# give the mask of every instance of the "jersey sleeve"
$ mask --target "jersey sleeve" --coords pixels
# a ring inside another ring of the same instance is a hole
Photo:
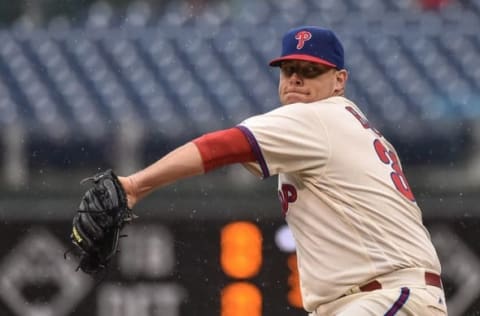
[[[256,156],[256,162],[244,164],[246,168],[252,172],[266,178],[272,175],[283,173],[308,172],[312,170],[317,171],[325,166],[329,156],[329,142],[327,130],[315,108],[316,104],[303,104],[299,103],[281,107],[268,113],[252,117],[242,122],[239,126],[247,137]]]

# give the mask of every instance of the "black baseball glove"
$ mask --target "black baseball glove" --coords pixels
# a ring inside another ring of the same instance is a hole
[[[112,257],[117,253],[119,243],[120,233],[125,224],[136,217],[127,204],[127,198],[122,186],[117,177],[112,170],[107,170],[84,180],[80,183],[92,182],[92,187],[87,190],[82,199],[78,210],[73,219],[73,227],[71,236],[71,240],[80,253],[80,263],[78,268],[89,274],[93,274],[98,272],[107,266]]]

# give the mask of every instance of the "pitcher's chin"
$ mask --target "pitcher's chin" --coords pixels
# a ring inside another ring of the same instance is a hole
[[[284,100],[284,104],[301,103],[306,103],[310,102],[307,95],[293,92],[292,92],[285,94],[285,95],[283,99]]]

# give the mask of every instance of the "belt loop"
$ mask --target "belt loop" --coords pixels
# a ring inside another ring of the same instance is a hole
[[[357,286],[354,286],[348,290],[344,293],[344,296],[347,296],[353,294],[358,293],[362,290],[360,290],[360,286],[356,285]]]

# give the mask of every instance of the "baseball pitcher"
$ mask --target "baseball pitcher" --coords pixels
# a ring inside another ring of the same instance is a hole
[[[302,297],[305,310],[314,315],[366,316],[371,315],[448,315],[442,284],[440,263],[428,232],[422,222],[422,215],[404,173],[398,156],[392,145],[370,123],[357,105],[343,96],[349,74],[345,68],[343,46],[332,30],[317,27],[305,26],[290,30],[283,37],[281,56],[271,61],[269,65],[280,69],[278,93],[282,106],[268,113],[249,118],[235,127],[204,135],[178,148],[148,167],[126,177],[117,177],[121,188],[116,191],[125,193],[128,202],[121,218],[130,220],[132,216],[130,210],[137,202],[155,190],[180,179],[201,174],[228,164],[241,163],[250,171],[262,178],[278,175],[278,192],[282,212],[295,238]],[[74,243],[81,245],[80,240],[90,240],[90,244],[101,243],[102,239],[88,236],[93,229],[82,229],[74,230]],[[110,257],[98,261],[104,266]]]

